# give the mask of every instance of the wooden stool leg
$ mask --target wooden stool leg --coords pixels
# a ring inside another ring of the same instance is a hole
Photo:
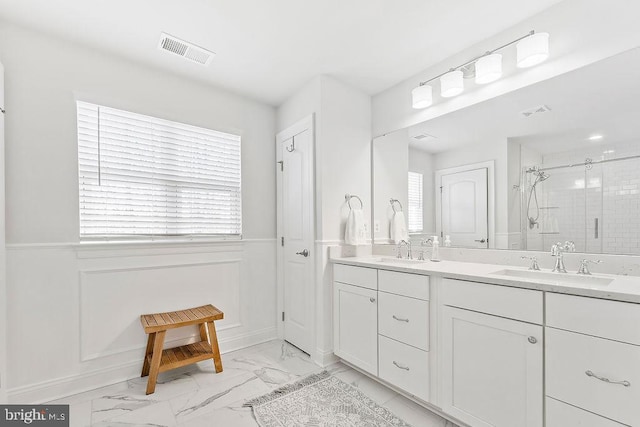
[[[215,326],[213,321],[207,323],[208,330],[209,332],[210,344],[212,349],[213,355],[213,359],[216,372],[219,373],[223,371],[222,363],[220,354]]]
[[[145,354],[141,377],[146,377],[149,373],[150,365],[149,358],[146,356],[152,355],[156,332],[148,334],[148,340]]]
[[[146,394],[152,394],[155,390],[156,383],[161,361],[164,341],[166,331],[158,331],[155,336],[150,370],[148,382],[146,390]]]
[[[199,325],[199,330],[201,341],[208,342],[208,339],[206,329],[206,323],[203,323]]]

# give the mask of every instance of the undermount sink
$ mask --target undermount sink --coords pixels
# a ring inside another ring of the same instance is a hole
[[[594,276],[590,275],[581,275],[569,273],[559,273],[528,270],[516,270],[506,269],[490,273],[494,275],[548,281],[554,282],[561,284],[592,285],[607,286],[614,280],[611,278]]]
[[[429,261],[425,260],[411,259],[401,258],[383,258],[385,257],[376,259],[376,261],[386,263],[391,263],[410,264],[419,264],[424,263]]]

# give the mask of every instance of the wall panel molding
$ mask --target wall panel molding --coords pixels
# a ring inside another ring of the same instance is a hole
[[[216,322],[216,328],[220,332],[243,327],[240,317],[240,259],[226,259],[203,262],[143,265],[137,266],[79,270],[79,335],[80,361],[85,362],[96,359],[134,351],[142,352],[146,345],[146,337],[139,322],[139,315],[148,313],[174,310],[211,303],[225,312],[225,320]],[[167,333],[167,346],[181,345],[196,340],[195,327],[172,330]],[[213,277],[216,284],[221,286],[212,286]]]

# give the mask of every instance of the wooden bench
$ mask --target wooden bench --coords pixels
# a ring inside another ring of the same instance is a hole
[[[140,319],[145,332],[148,336],[146,351],[141,377],[149,375],[146,394],[152,394],[155,390],[157,375],[162,372],[208,359],[213,359],[215,369],[217,373],[223,371],[214,322],[213,321],[223,319],[224,313],[211,305],[204,306],[177,311],[142,315]],[[200,342],[163,350],[165,335],[167,330],[192,325],[199,325]]]

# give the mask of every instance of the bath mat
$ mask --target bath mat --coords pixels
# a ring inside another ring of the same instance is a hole
[[[357,389],[324,371],[280,388],[270,393],[248,401],[244,405],[252,408],[258,424],[263,427],[301,427],[305,426],[322,427],[412,427],[386,409],[377,404]]]

